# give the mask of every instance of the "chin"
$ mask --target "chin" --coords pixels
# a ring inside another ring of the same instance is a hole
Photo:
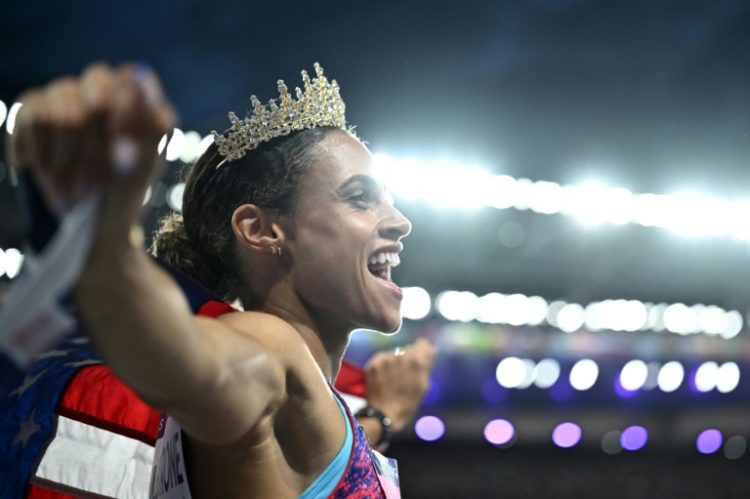
[[[402,324],[402,319],[400,315],[395,318],[383,318],[380,320],[378,325],[374,325],[370,328],[382,334],[387,335],[392,335],[397,333],[400,331]]]

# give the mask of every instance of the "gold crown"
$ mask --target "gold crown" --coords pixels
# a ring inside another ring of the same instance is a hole
[[[346,130],[345,105],[340,96],[338,83],[334,80],[329,81],[323,73],[323,68],[316,62],[314,66],[316,75],[312,80],[305,69],[301,71],[304,90],[297,87],[295,89],[296,99],[291,96],[283,80],[278,80],[279,100],[271,99],[267,105],[263,105],[255,95],[251,96],[252,113],[241,121],[233,111],[228,114],[231,125],[230,129],[222,134],[212,131],[219,153],[225,158],[217,167],[240,158],[260,144],[277,137],[287,135],[294,131],[325,126],[332,126]]]

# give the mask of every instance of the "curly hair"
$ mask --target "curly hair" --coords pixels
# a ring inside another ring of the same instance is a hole
[[[252,309],[254,300],[244,283],[231,225],[231,217],[236,208],[246,203],[252,203],[272,213],[283,215],[292,214],[296,204],[300,179],[315,161],[318,153],[316,146],[331,133],[348,133],[334,127],[320,127],[299,131],[264,143],[241,158],[216,168],[223,158],[213,143],[187,172],[182,204],[182,214],[172,213],[161,220],[150,249],[157,257],[195,279],[224,300],[232,302],[238,299],[245,309]]]

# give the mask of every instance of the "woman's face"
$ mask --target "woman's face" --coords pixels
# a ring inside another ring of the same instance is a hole
[[[403,293],[390,279],[390,268],[398,263],[398,255],[403,247],[400,240],[410,232],[411,224],[393,205],[383,186],[374,178],[372,154],[358,141],[345,133],[330,133],[318,146],[318,161],[300,179],[297,205],[285,245],[294,258],[291,273],[294,290],[316,319],[351,328],[369,328],[384,332],[395,332],[401,324],[400,308]]]

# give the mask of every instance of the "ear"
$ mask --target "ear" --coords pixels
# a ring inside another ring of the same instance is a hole
[[[233,231],[235,236],[242,245],[251,250],[270,254],[272,245],[281,249],[285,238],[283,231],[279,225],[273,221],[272,217],[268,212],[254,204],[243,204],[234,211],[231,222]]]

